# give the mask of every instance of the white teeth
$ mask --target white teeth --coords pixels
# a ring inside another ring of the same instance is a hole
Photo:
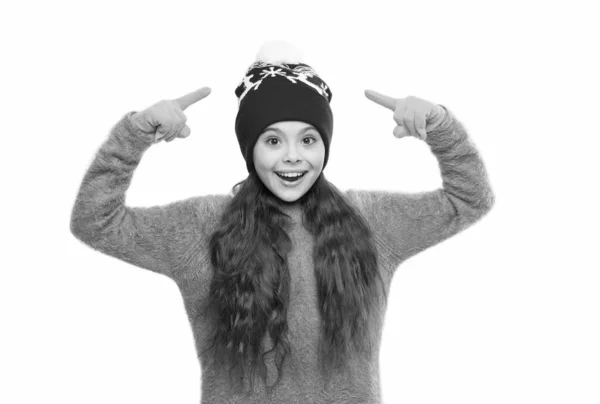
[[[278,173],[278,175],[279,175],[291,178],[296,177],[302,176],[304,174],[302,173],[289,173],[291,174],[283,173]]]

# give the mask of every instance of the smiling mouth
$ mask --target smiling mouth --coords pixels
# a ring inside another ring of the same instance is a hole
[[[285,181],[290,182],[295,182],[299,180],[304,177],[307,172],[302,172],[301,175],[296,175],[296,174],[288,176],[285,176],[280,174],[276,172],[275,174],[280,178]]]

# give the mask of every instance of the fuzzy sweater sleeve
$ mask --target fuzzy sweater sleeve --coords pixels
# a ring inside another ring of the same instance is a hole
[[[469,137],[465,128],[449,109],[442,105],[446,112],[446,116],[443,122],[427,135],[426,141],[438,161],[442,178],[442,187],[436,190],[426,192],[408,193],[385,191],[349,190],[347,194],[365,216],[373,228],[376,241],[388,263],[390,270],[394,271],[400,263],[422,251],[443,241],[465,229],[476,222],[489,212],[495,201],[484,164],[477,149]]]
[[[97,152],[89,168],[85,174],[72,210],[70,228],[75,237],[96,250],[142,268],[166,275],[172,278],[183,276],[182,271],[188,266],[195,252],[203,250],[201,244],[206,241],[207,227],[217,208],[222,203],[225,196],[217,195],[194,197],[160,206],[146,207],[131,207],[125,205],[125,195],[134,173],[144,153],[153,143],[152,135],[142,132],[129,119],[137,111],[131,111],[124,115],[111,130],[108,137]]]

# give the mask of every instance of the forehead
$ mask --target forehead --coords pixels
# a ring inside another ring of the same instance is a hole
[[[265,131],[271,130],[277,132],[287,132],[289,133],[304,132],[310,129],[317,129],[313,125],[300,121],[282,121],[271,124],[266,129],[265,127]]]

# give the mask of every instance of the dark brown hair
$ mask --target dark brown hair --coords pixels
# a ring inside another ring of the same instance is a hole
[[[280,208],[282,202],[262,182],[254,171],[247,178],[233,187],[233,198],[225,208],[219,224],[209,240],[210,257],[214,272],[203,314],[208,315],[212,324],[211,344],[204,352],[214,348],[215,361],[228,364],[231,382],[241,387],[240,381],[250,368],[250,384],[258,367],[266,386],[266,367],[263,356],[269,352],[261,352],[262,339],[268,331],[276,352],[278,375],[276,382],[267,388],[273,388],[281,381],[281,370],[285,359],[291,352],[287,336],[287,314],[289,301],[290,279],[287,257],[292,248],[291,239],[285,230],[290,218]],[[313,186],[299,201],[303,214],[303,225],[314,238],[313,260],[322,330],[319,349],[324,380],[329,380],[332,371],[345,364],[347,359],[357,352],[371,352],[368,335],[368,318],[377,311],[380,295],[376,289],[376,280],[380,279],[386,303],[388,298],[378,269],[377,252],[370,228],[360,213],[333,184],[327,181],[322,171]]]

